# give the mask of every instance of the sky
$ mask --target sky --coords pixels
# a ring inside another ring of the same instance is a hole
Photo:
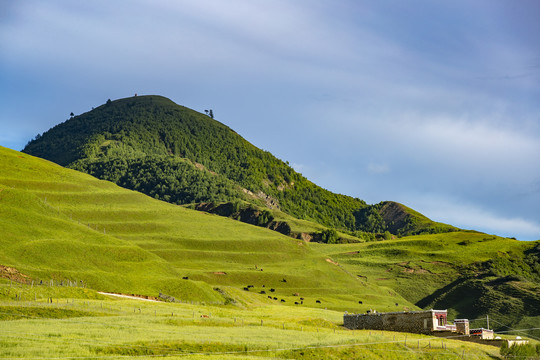
[[[540,21],[540,2],[533,0],[394,0],[100,0],[86,1],[52,0],[0,1],[0,145],[20,151],[32,137],[69,118],[69,113],[81,114],[109,100],[144,94],[164,95],[179,104],[201,111],[212,108],[216,118],[258,147],[273,153],[317,184],[332,191],[360,198],[372,204],[387,200],[400,202],[439,222],[522,240],[540,240]]]

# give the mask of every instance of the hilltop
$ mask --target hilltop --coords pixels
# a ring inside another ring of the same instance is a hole
[[[88,112],[71,118],[30,141],[23,151],[115,183],[123,187],[139,191],[157,199],[180,205],[192,204],[194,208],[212,211],[224,204],[237,211],[222,212],[223,206],[217,213],[235,218],[246,218],[237,210],[249,208],[256,210],[253,224],[274,228],[272,222],[279,213],[325,226],[323,231],[308,235],[329,242],[343,237],[324,230],[330,228],[364,239],[372,239],[372,234],[388,232],[400,236],[417,234],[456,231],[455,227],[435,222],[405,206],[392,202],[369,205],[357,198],[333,193],[316,185],[294,170],[289,164],[254,146],[228,127],[206,115],[177,104],[162,96],[139,96],[111,101]],[[281,229],[283,233],[299,237],[303,231],[293,232]]]

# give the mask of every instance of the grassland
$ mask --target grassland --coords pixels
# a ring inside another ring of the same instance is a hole
[[[0,148],[0,358],[93,358],[129,356],[151,357],[164,355],[195,358],[379,358],[399,358],[452,359],[466,354],[473,358],[489,358],[496,355],[498,349],[445,340],[437,348],[428,337],[384,332],[348,331],[341,328],[343,311],[360,312],[370,309],[389,311],[418,308],[414,304],[457,278],[467,264],[491,259],[499,253],[519,253],[532,244],[469,232],[411,237],[384,241],[334,245],[309,243],[293,239],[269,230],[162,202],[92,177],[16,151]],[[114,299],[98,294],[95,290],[157,297],[161,293],[175,297],[179,303],[154,303]]]
[[[22,358],[31,359],[56,358],[116,358],[120,357],[151,358],[158,356],[195,359],[259,359],[263,358],[328,359],[361,358],[394,359],[454,359],[462,357],[478,359],[491,359],[498,354],[498,348],[494,347],[420,335],[377,331],[350,331],[342,327],[342,312],[304,307],[298,308],[269,304],[243,296],[244,306],[231,305],[223,306],[179,304],[118,299],[100,295],[94,291],[61,287],[17,285],[4,282],[0,288],[0,359]],[[39,300],[9,300],[6,292],[32,294]],[[40,295],[56,292],[52,303],[40,299]]]
[[[293,305],[303,297],[303,305],[340,310],[351,310],[362,298],[366,306],[377,304],[379,308],[394,309],[396,303],[411,307],[415,307],[393,290],[363,282],[331,262],[323,254],[313,251],[309,244],[274,232],[221,217],[202,213],[152,199],[139,193],[123,189],[115,185],[28,155],[1,148],[0,155],[1,222],[4,233],[0,240],[0,265],[13,267],[36,281],[44,280],[69,281],[103,291],[157,296],[160,292],[184,300],[212,303],[225,303],[230,296],[214,290],[217,286],[229,288],[225,291],[237,297],[243,287],[251,284],[250,296],[260,298],[269,303],[275,303],[274,296],[284,300],[286,305]],[[270,300],[270,288],[275,289]]]

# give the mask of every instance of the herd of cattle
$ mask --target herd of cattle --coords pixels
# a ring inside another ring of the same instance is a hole
[[[303,296],[299,298],[300,302],[296,301],[293,303],[296,305],[303,305],[304,300]],[[254,288],[254,285],[248,285],[242,289],[246,291],[250,291],[251,288]],[[272,300],[278,300],[278,298],[270,295],[266,296]],[[262,294],[266,294],[266,290],[262,290],[258,293]],[[189,277],[185,276],[181,278],[184,280],[189,280]],[[316,304],[321,304],[321,300],[316,299]],[[287,283],[287,281],[284,277],[283,279],[279,281]],[[273,293],[275,290],[274,288],[270,288],[269,291]],[[284,303],[287,301],[284,299],[280,299],[280,302]],[[299,296],[299,294],[294,292],[293,296]],[[262,285],[263,288],[265,288],[265,285]],[[362,303],[361,301],[358,303]],[[254,267],[257,268],[257,266]]]
[[[299,300],[301,301],[295,301],[294,304],[297,305],[303,305],[304,303],[304,298],[300,296]],[[254,288],[254,285],[248,285],[242,289],[246,291],[250,291],[251,288]],[[268,299],[274,300],[278,301],[278,297],[273,297],[275,296],[267,295]],[[261,294],[266,294],[266,290],[262,290],[258,292]],[[321,304],[321,300],[316,299],[316,304]],[[279,298],[280,302],[284,303],[287,301],[284,299],[280,299]],[[269,291],[273,293],[275,290],[274,288],[270,288]],[[294,292],[293,296],[299,296],[299,294]],[[286,282],[285,278],[281,281]],[[263,289],[266,285],[262,285]]]

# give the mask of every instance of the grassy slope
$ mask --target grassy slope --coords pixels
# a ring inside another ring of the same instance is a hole
[[[216,285],[233,287],[229,292],[247,285],[255,285],[250,293],[276,288],[275,296],[282,298],[289,304],[299,300],[292,293],[299,293],[306,298],[306,305],[348,310],[360,298],[368,298],[384,308],[391,308],[395,302],[410,304],[390,289],[363,283],[326,260],[323,255],[313,252],[308,244],[281,235],[275,232],[216,216],[198,212],[155,200],[139,193],[120,188],[115,185],[16,151],[0,148],[0,174],[1,222],[6,235],[1,238],[0,264],[12,266],[37,279],[53,277],[59,279],[82,280],[91,287],[108,291],[131,292],[156,296],[159,291],[186,300],[223,301],[222,296],[211,288]],[[316,304],[315,299],[322,299],[322,304]],[[265,295],[256,295],[270,302]],[[189,277],[189,282],[181,279],[185,276]]]
[[[538,307],[540,287],[535,279],[525,277],[526,271],[508,267],[508,273],[495,273],[483,271],[480,264],[497,259],[507,259],[510,253],[517,258],[527,250],[533,248],[539,242],[524,242],[472,232],[455,232],[450,234],[421,235],[386,241],[357,244],[333,245],[313,245],[312,248],[333,259],[350,272],[364,281],[391,288],[403,295],[406,299],[423,307],[449,308],[450,318],[464,317],[471,319],[488,314],[496,321],[491,324],[499,328],[504,324],[514,327],[531,328],[540,318]],[[517,278],[507,278],[511,274],[520,274]],[[485,322],[475,326],[486,326]]]

